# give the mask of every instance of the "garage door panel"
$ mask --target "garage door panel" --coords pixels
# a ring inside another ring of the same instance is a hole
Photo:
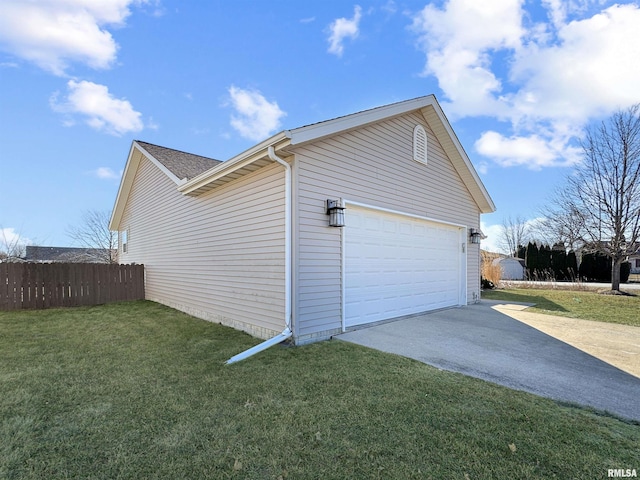
[[[459,229],[410,217],[355,207],[348,207],[345,233],[345,325],[351,326],[458,304],[461,284],[460,264],[461,260]]]

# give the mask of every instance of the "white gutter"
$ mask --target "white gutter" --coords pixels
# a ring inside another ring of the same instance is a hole
[[[187,194],[201,187],[206,185],[215,179],[233,172],[247,165],[251,164],[258,159],[263,157],[265,148],[270,145],[274,145],[288,139],[289,131],[284,131],[239,154],[232,158],[221,163],[193,178],[186,183],[179,186],[178,190],[184,194]]]
[[[232,357],[224,363],[228,365],[243,360],[272,346],[276,345],[289,338],[294,334],[291,329],[292,311],[292,271],[291,267],[292,263],[292,248],[291,244],[292,234],[292,172],[291,165],[277,155],[273,146],[269,145],[267,150],[269,158],[283,166],[285,169],[285,300],[285,328],[282,333],[251,348]]]

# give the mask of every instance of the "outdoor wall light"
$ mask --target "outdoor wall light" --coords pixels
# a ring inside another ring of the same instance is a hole
[[[326,206],[327,208],[326,212],[329,216],[329,226],[334,227],[341,227],[345,226],[344,211],[345,209],[343,199],[339,199],[335,200],[328,199],[326,202]]]
[[[480,244],[481,242],[482,235],[480,231],[476,229],[472,228],[469,229],[470,242],[473,244]]]

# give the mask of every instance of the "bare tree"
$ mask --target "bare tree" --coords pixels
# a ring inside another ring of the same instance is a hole
[[[620,283],[620,266],[638,245],[640,233],[640,103],[625,110],[617,112],[599,125],[589,128],[582,143],[583,161],[567,179],[565,192],[553,201],[560,223],[569,219],[585,249],[604,253],[612,259],[612,290],[619,291]]]
[[[512,256],[517,257],[518,247],[525,244],[529,231],[529,227],[526,220],[519,215],[515,219],[510,216],[502,220],[504,221],[501,226],[500,246]]]
[[[82,217],[82,225],[75,227],[68,228],[68,235],[81,246],[87,248],[96,249],[91,253],[103,263],[118,263],[117,252],[117,233],[109,230],[110,211],[103,211],[91,210],[85,212]]]
[[[565,189],[560,189],[555,192],[548,205],[546,205],[542,212],[543,217],[537,222],[536,228],[538,235],[545,239],[550,244],[561,244],[574,251],[578,251],[584,248],[584,228],[582,216],[571,210],[570,200],[572,199],[572,192]]]
[[[11,262],[20,261],[25,255],[25,250],[26,248],[25,243],[20,234],[15,232],[12,228],[5,229],[0,227],[1,236],[0,239],[0,263],[5,262]]]

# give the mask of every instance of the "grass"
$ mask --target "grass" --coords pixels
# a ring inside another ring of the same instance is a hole
[[[335,340],[296,348],[276,347],[232,366],[223,366],[224,360],[256,343],[255,339],[235,330],[205,322],[147,301],[96,307],[0,313],[0,479],[90,478],[95,479],[355,479],[359,478],[418,479],[464,478],[575,479],[606,478],[608,468],[639,468],[640,425],[588,410],[566,405],[438,369],[413,361]]]
[[[500,300],[529,303],[536,303],[535,307],[531,307],[528,311],[582,319],[622,324],[640,327],[640,296],[601,295],[593,291],[578,290],[509,288],[486,291],[482,292],[482,299]]]

